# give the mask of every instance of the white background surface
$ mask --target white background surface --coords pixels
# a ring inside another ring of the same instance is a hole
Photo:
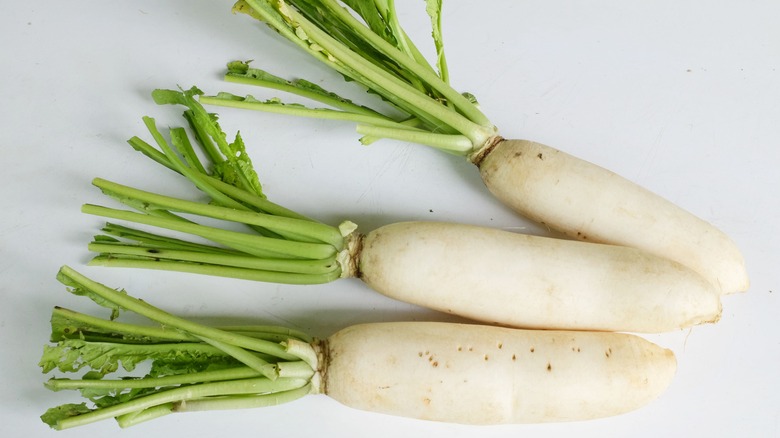
[[[721,323],[648,338],[676,351],[680,369],[668,392],[644,409],[619,417],[581,423],[477,428],[427,423],[354,411],[319,395],[267,410],[173,415],[122,432],[112,420],[56,436],[269,436],[492,436],[780,437],[780,238],[777,231],[780,214],[780,32],[777,1],[734,2],[684,1],[545,1],[445,2],[445,40],[455,88],[473,92],[504,136],[538,140],[603,165],[667,197],[728,232],[744,251],[753,282],[749,293],[726,297]],[[0,108],[1,193],[0,228],[0,436],[55,436],[37,417],[48,407],[76,399],[76,393],[48,393],[36,363],[47,339],[49,311],[56,304],[95,313],[90,302],[66,294],[53,275],[65,263],[111,286],[121,287],[170,311],[199,320],[264,321],[292,325],[322,337],[356,322],[408,319],[449,319],[442,315],[386,299],[353,280],[317,287],[281,286],[170,273],[86,267],[86,244],[102,221],[78,213],[83,202],[110,203],[88,184],[92,176],[185,196],[192,192],[185,182],[129,149],[124,140],[145,133],[140,116],[153,115],[163,124],[180,124],[179,108],[155,106],[148,96],[153,88],[197,85],[209,92],[250,90],[221,82],[222,65],[232,59],[257,59],[257,65],[281,74],[299,75],[354,94],[339,78],[247,18],[230,14],[230,1],[75,1],[65,2],[4,2],[0,19],[2,104]],[[352,125],[222,110],[222,126],[230,133],[241,129],[270,199],[334,225],[348,217],[366,230],[398,220],[429,219],[481,224],[521,232],[542,232],[490,198],[471,164],[421,147],[387,141],[368,148],[359,146]],[[429,34],[422,1],[400,1],[402,22],[419,42]],[[253,89],[258,98],[273,96]]]

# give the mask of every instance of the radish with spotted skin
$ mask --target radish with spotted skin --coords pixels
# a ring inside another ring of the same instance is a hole
[[[657,398],[669,385],[676,371],[676,363],[673,353],[637,336],[617,333],[524,330],[460,324],[410,322],[360,325],[344,329],[328,338],[323,388],[327,395],[346,405],[365,410],[428,420],[473,424],[528,423],[583,420],[612,416],[634,410]]]

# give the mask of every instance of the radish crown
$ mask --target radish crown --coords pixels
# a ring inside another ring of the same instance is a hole
[[[183,175],[211,199],[209,203],[184,200],[141,190],[98,178],[92,183],[108,195],[137,211],[118,209],[89,204],[83,206],[82,211],[88,214],[160,228],[205,239],[205,243],[164,236],[112,223],[107,224],[89,246],[89,250],[100,253],[90,263],[94,265],[117,266],[180,271],[279,283],[304,284],[326,283],[342,277],[341,253],[347,250],[347,238],[354,230],[354,224],[346,222],[339,227],[326,225],[273,203],[266,198],[239,135],[229,143],[214,114],[210,114],[194,99],[201,91],[193,88],[187,91],[157,90],[152,94],[156,102],[162,104],[181,104],[187,107],[184,115],[189,123],[194,139],[209,162],[202,163],[185,129],[180,127],[172,128],[168,139],[157,129],[154,119],[145,116],[144,121],[158,148],[134,136],[129,142],[134,148],[155,161]],[[246,230],[232,230],[225,222],[246,226]],[[219,224],[207,224],[206,220],[218,220]]]
[[[427,145],[459,155],[472,155],[491,142],[496,135],[496,129],[478,107],[472,95],[460,93],[450,86],[441,28],[441,0],[428,0],[426,9],[432,21],[432,33],[437,55],[435,69],[424,57],[399,23],[393,0],[343,0],[345,7],[336,0],[240,0],[234,6],[234,11],[246,14],[266,23],[280,34],[351,81],[361,84],[370,92],[380,96],[404,114],[400,119],[344,99],[305,80],[288,81],[239,61],[228,63],[227,81],[254,85],[296,94],[327,105],[332,108],[309,108],[296,104],[284,104],[278,99],[262,100],[225,93],[200,98],[201,103],[216,105],[356,122],[358,132],[364,135],[360,142],[367,144],[381,138],[390,138]]]
[[[51,345],[46,346],[39,365],[45,374],[54,370],[67,373],[90,369],[81,379],[51,378],[45,386],[54,391],[77,390],[95,406],[89,407],[86,403],[60,405],[49,410],[40,418],[54,429],[66,429],[114,417],[123,428],[175,412],[210,409],[228,409],[268,406],[291,401],[318,390],[317,376],[318,360],[310,337],[295,330],[273,326],[237,326],[220,329],[209,327],[171,315],[145,302],[91,280],[65,265],[56,276],[73,294],[87,296],[100,305],[112,309],[111,319],[103,319],[58,307],[52,313]],[[114,321],[120,310],[133,312],[153,321],[156,325],[138,325]],[[134,371],[137,364],[151,360],[151,368],[145,376],[113,378],[107,377],[121,368],[128,372]]]

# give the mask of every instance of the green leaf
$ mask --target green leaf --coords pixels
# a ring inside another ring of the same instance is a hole
[[[88,388],[80,389],[81,396],[88,399],[94,403],[95,407],[100,408],[105,408],[128,402],[142,397],[161,392],[171,388],[135,388],[127,390]]]
[[[84,321],[80,321],[56,310],[52,313],[51,324],[52,330],[50,340],[56,342],[68,339],[78,339],[95,341],[98,340],[104,341],[114,338],[120,340],[135,340],[139,342],[144,342],[149,340],[149,338],[141,336],[134,337],[128,334],[123,335],[119,335],[102,327],[90,324]]]
[[[252,165],[251,160],[246,151],[245,145],[239,131],[237,132],[234,141],[228,144],[228,150],[230,154],[234,159],[228,161],[231,165],[221,167],[221,175],[223,181],[234,186],[240,187],[244,181],[249,182],[251,186],[251,191],[262,196],[262,189],[257,175]]]
[[[60,270],[57,275],[57,280],[66,286],[68,291],[74,295],[85,296],[89,298],[98,305],[111,309],[110,319],[113,320],[117,318],[120,312],[124,310],[123,308],[114,302],[92,292],[89,288],[85,287],[76,280]],[[125,290],[117,290],[117,292],[125,294]]]
[[[287,80],[272,74],[264,70],[250,67],[249,62],[239,61],[229,62],[226,77],[228,81],[247,84],[275,89],[305,97],[345,111],[380,116],[382,115],[374,110],[365,106],[355,104],[354,102],[324,88],[310,81],[303,79]]]
[[[442,0],[426,0],[426,11],[431,19],[432,27],[432,35],[436,49],[437,55],[437,67],[439,71],[439,75],[445,83],[449,83],[449,77],[444,50],[442,27]]]
[[[213,153],[209,155],[217,175],[224,181],[248,189],[261,196],[263,192],[259,179],[252,166],[250,157],[246,153],[243,142],[238,133],[233,142],[228,142],[226,134],[221,128],[218,122],[218,118],[215,114],[207,112],[195,98],[204,93],[196,87],[192,87],[188,90],[181,91],[158,89],[153,91],[152,96],[155,102],[159,104],[177,104],[186,106],[190,110],[185,113],[185,117],[197,134],[196,138],[203,148],[207,150],[212,148],[211,141],[215,142],[223,157],[217,157]],[[188,150],[186,145],[179,136],[179,143],[186,155]]]
[[[210,371],[222,370],[237,367],[238,361],[230,357],[224,356],[213,356],[209,357],[204,357],[203,360],[192,360],[188,361],[178,360],[154,360],[148,373],[148,377],[156,378],[166,376],[189,374]]]
[[[79,404],[64,404],[47,410],[44,414],[40,416],[41,420],[52,428],[57,429],[58,421],[68,418],[91,412],[92,411],[84,402]]]
[[[132,371],[141,362],[152,359],[174,364],[185,363],[189,365],[205,363],[213,359],[223,358],[228,355],[214,347],[200,343],[154,344],[124,344],[112,342],[91,342],[78,339],[69,339],[60,342],[55,345],[46,345],[39,365],[45,374],[55,369],[65,372],[75,372],[85,368],[93,370],[103,375],[119,370],[120,366],[127,371]]]
[[[184,333],[174,330],[121,323],[111,320],[105,320],[63,308],[57,307],[52,312],[51,322],[52,332],[50,341],[57,342],[69,339],[78,339],[93,342],[111,342],[127,344],[151,344],[190,341],[194,340]]]
[[[350,7],[354,11],[363,19],[371,30],[378,35],[382,36],[385,40],[397,46],[397,40],[392,29],[388,24],[388,16],[393,12],[385,4],[384,8],[380,7],[379,2],[374,1],[356,0],[344,0],[344,3]]]

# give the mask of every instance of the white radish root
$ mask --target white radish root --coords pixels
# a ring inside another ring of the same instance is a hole
[[[403,222],[382,227],[367,234],[363,239],[359,257],[359,277],[371,287],[392,298],[489,323],[524,328],[621,331],[652,333],[665,332],[719,319],[721,308],[719,292],[699,275],[678,263],[632,248],[526,235],[468,225],[432,222]]]
[[[725,293],[745,291],[750,286],[742,254],[732,240],[717,228],[665,199],[612,172],[591,163],[542,144],[521,140],[506,140],[497,144],[478,164],[485,184],[496,197],[522,215],[576,239],[634,247],[684,264],[697,272]]]
[[[529,423],[594,419],[620,414],[639,408],[657,398],[669,385],[676,371],[676,361],[673,353],[637,336],[617,333],[550,331],[535,331],[460,324],[411,322],[357,325],[340,331],[327,339],[323,369],[323,392],[339,402],[358,409],[427,420],[471,424]]]

